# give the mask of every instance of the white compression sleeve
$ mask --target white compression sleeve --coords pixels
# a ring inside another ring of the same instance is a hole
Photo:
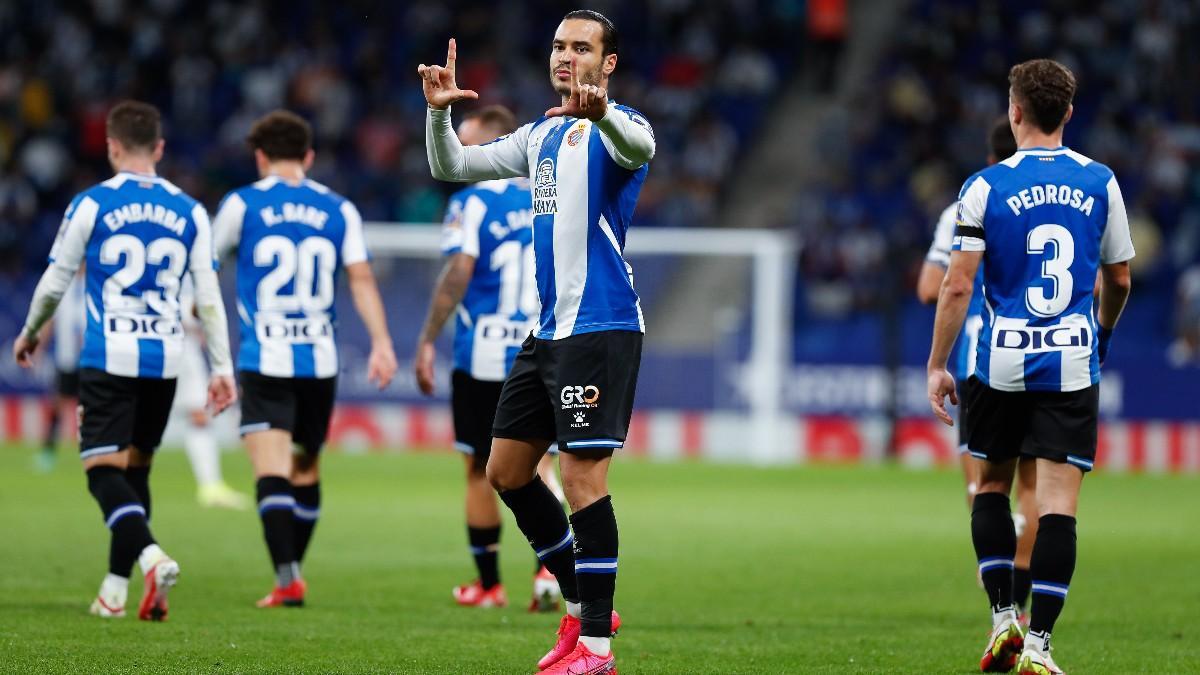
[[[232,375],[233,368],[226,315],[216,273],[208,269],[193,269],[191,273],[195,290],[195,302],[199,319],[205,339],[206,349],[211,370],[215,375]]]
[[[46,322],[51,318],[75,274],[76,270],[57,263],[52,263],[45,271],[35,289],[23,330],[23,334],[27,337],[35,336]]]
[[[649,162],[655,154],[655,138],[648,124],[642,117],[635,119],[632,115],[610,105],[605,115],[595,124],[601,130],[601,138],[614,161],[629,170],[634,170]]]
[[[433,178],[446,181],[464,182],[524,176],[528,175],[527,143],[531,125],[524,125],[516,131],[493,142],[479,146],[463,146],[453,130],[449,108],[442,110],[428,108],[427,113],[426,135],[427,157]]]

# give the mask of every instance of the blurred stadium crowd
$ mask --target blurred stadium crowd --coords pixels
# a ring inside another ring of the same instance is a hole
[[[939,213],[954,200],[963,181],[985,164],[987,129],[1007,111],[1007,75],[1010,65],[1033,57],[1050,57],[1066,63],[1077,75],[1079,90],[1066,144],[1112,167],[1119,178],[1129,209],[1138,256],[1134,261],[1135,293],[1128,309],[1133,320],[1122,321],[1123,342],[1143,342],[1176,363],[1200,363],[1200,72],[1200,47],[1193,38],[1200,26],[1200,6],[1190,0],[1068,2],[1052,0],[920,0],[913,2],[872,79],[855,92],[850,116],[833,121],[822,155],[828,166],[827,181],[800,198],[796,221],[809,245],[802,264],[808,301],[805,310],[817,315],[837,316],[892,302],[900,292],[912,303],[911,288]],[[903,260],[898,271],[888,262]]]
[[[438,221],[449,188],[430,179],[423,144],[424,103],[414,74],[415,63],[441,61],[447,34],[460,40],[460,82],[532,119],[549,105],[547,42],[565,7],[549,0],[456,1],[435,3],[112,0],[68,3],[17,0],[0,4],[0,281],[22,297],[31,288],[70,195],[105,176],[104,114],[118,97],[138,97],[160,105],[167,117],[168,153],[161,171],[211,207],[228,188],[255,178],[242,140],[252,118],[280,105],[299,110],[314,122],[319,156],[313,176],[352,198],[368,220]],[[847,114],[832,116],[819,150],[823,179],[798,197],[791,225],[804,235],[799,320],[837,333],[824,343],[840,352],[856,341],[846,322],[863,321],[874,310],[911,302],[911,287],[937,215],[984,160],[986,128],[1006,110],[1006,74],[1011,63],[1038,55],[1061,59],[1077,72],[1081,90],[1066,138],[1073,147],[1115,168],[1125,191],[1138,246],[1132,332],[1177,364],[1200,362],[1200,62],[1200,8],[1190,0],[1068,2],[1064,0],[915,0],[905,11],[871,79],[853,84]],[[609,14],[621,29],[622,54],[613,96],[645,112],[655,125],[659,151],[639,205],[639,225],[713,226],[721,197],[777,92],[833,52],[811,51],[814,7],[833,4],[814,0],[657,0],[622,2],[587,3]],[[878,344],[874,328],[857,342]],[[1,325],[21,320],[0,311]],[[829,70],[813,91],[827,90]]]

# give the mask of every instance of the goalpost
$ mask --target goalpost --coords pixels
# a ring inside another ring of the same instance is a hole
[[[789,234],[776,230],[752,229],[630,228],[627,240],[626,255],[636,267],[638,257],[667,256],[695,259],[713,257],[750,259],[751,271],[747,282],[750,313],[748,351],[743,373],[747,383],[747,410],[738,425],[749,452],[745,457],[755,463],[764,464],[789,461],[782,434],[790,416],[785,414],[783,397],[784,379],[791,368],[793,287],[797,243]],[[365,224],[365,237],[373,254],[380,257],[431,259],[440,257],[441,227],[435,224],[393,223],[374,222]]]

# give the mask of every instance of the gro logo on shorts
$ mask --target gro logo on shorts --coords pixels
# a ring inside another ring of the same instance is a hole
[[[593,385],[581,386],[564,386],[559,397],[564,408],[580,405],[594,406],[597,402],[600,396],[599,388]]]

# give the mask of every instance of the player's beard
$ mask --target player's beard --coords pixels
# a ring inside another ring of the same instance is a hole
[[[595,66],[592,70],[578,73],[578,80],[583,84],[595,85],[600,86],[603,76],[603,61]],[[574,84],[573,82],[561,82],[557,79],[555,71],[560,67],[556,66],[551,68],[550,73],[550,78],[552,86],[556,92],[565,100],[571,95]]]

